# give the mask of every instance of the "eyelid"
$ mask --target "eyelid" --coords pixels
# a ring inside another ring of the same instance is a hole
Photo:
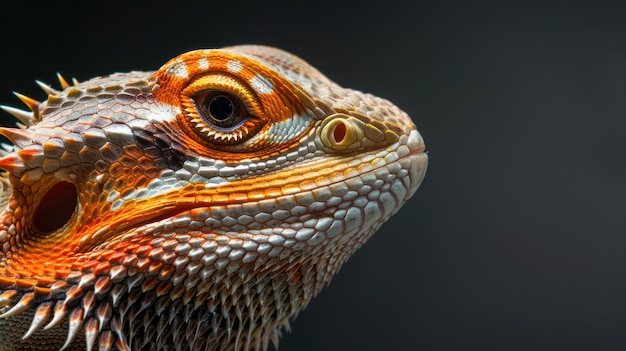
[[[186,122],[199,141],[204,141],[213,146],[232,146],[243,143],[258,132],[266,122],[265,115],[260,102],[254,92],[237,78],[221,73],[210,73],[193,80],[181,91],[181,104],[186,115]],[[245,117],[240,121],[231,127],[222,128],[208,121],[198,107],[198,98],[214,92],[222,92],[235,98],[245,111]]]
[[[181,92],[182,96],[190,97],[194,97],[210,91],[222,91],[230,94],[240,99],[244,106],[251,115],[259,115],[262,111],[262,106],[254,92],[238,79],[229,75],[221,73],[211,73],[213,74],[208,74],[191,81],[185,89]]]

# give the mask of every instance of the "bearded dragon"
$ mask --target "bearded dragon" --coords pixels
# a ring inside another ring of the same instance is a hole
[[[1,152],[0,239],[0,350],[263,350],[276,343],[282,330],[331,279],[346,259],[413,195],[424,177],[427,164],[424,142],[408,115],[387,100],[338,86],[300,58],[279,49],[252,45],[191,51],[174,58],[154,72],[117,73],[71,84],[59,75],[61,91],[38,81],[48,96],[43,103],[17,93],[30,111],[1,106],[18,119],[18,128],[0,128],[0,133],[13,144]]]

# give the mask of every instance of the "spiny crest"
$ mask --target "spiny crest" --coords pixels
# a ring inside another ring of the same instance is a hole
[[[23,129],[24,129],[35,124],[41,120],[41,113],[40,108],[41,102],[20,93],[14,92],[17,98],[21,100],[28,108],[30,110],[24,110],[4,105],[0,105],[0,108],[14,117],[18,120],[18,126]],[[40,81],[36,80],[36,84],[47,94],[50,96],[56,96],[61,92],[51,87],[51,86]],[[71,86],[58,72],[57,77],[62,89],[65,89]],[[77,85],[79,82],[75,79],[73,79],[73,85]]]
[[[65,322],[67,327],[67,332],[65,340],[60,350],[68,349],[77,338],[83,339],[87,350],[111,350],[116,339],[118,344],[125,343],[121,329],[111,328],[113,330],[104,330],[105,325],[109,324],[112,314],[112,307],[110,302],[97,297],[93,290],[83,289],[79,284],[61,292],[57,290],[56,296],[37,294],[41,290],[47,290],[54,295],[55,288],[45,289],[35,287],[30,291],[20,288],[4,290],[0,295],[0,319],[10,318],[22,313],[29,309],[33,310],[32,319],[30,325],[22,337],[22,341],[28,339],[39,331],[45,331],[59,326]],[[23,285],[15,281],[12,285],[17,286]],[[106,276],[100,278],[108,280]],[[2,283],[12,283],[8,281]]]
[[[27,106],[28,110],[20,109],[5,105],[0,105],[0,108],[17,119],[16,124],[19,128],[12,128],[0,127],[0,134],[9,140],[13,145],[4,142],[0,142],[0,169],[11,172],[23,165],[20,159],[13,154],[15,150],[14,146],[23,147],[30,143],[31,135],[27,128],[36,124],[41,121],[41,102],[30,97],[13,91],[15,96],[23,102]],[[37,80],[35,82],[49,97],[58,95],[60,92],[49,85]],[[57,73],[57,77],[63,90],[71,86],[64,77]],[[4,182],[7,176],[5,171],[0,174],[0,181]],[[74,85],[80,84],[77,80],[73,79],[72,81]]]
[[[0,297],[0,319],[8,318],[19,314],[30,308],[35,308],[30,326],[24,334],[22,340],[28,339],[37,331],[51,329],[60,325],[63,321],[67,320],[67,335],[61,350],[68,349],[83,330],[86,350],[111,350],[116,338],[110,330],[103,330],[103,326],[108,323],[111,317],[111,304],[106,301],[100,301],[96,307],[94,294],[82,294],[81,303],[68,308],[77,293],[71,289],[67,291],[67,295],[64,300],[59,300],[55,303],[51,301],[39,301],[34,291],[25,293],[15,289],[3,291]],[[113,332],[117,334],[118,343],[123,342],[121,331],[114,328]]]
[[[84,343],[86,350],[124,350],[149,348],[159,350],[188,350],[190,340],[194,340],[192,350],[222,350],[234,345],[233,350],[267,350],[269,341],[277,348],[281,329],[276,326],[261,328],[263,316],[267,314],[268,299],[274,301],[276,309],[283,309],[281,299],[275,300],[274,288],[269,286],[253,298],[240,299],[237,294],[223,294],[226,285],[234,289],[245,289],[242,285],[228,283],[224,285],[205,284],[187,292],[181,289],[164,289],[162,284],[157,284],[158,279],[135,279],[110,286],[110,277],[103,276],[94,281],[82,278],[72,285],[59,281],[47,288],[22,289],[26,283],[13,280],[2,282],[8,287],[0,295],[0,319],[13,317],[32,310],[30,325],[22,336],[23,341],[38,333],[57,328],[65,328],[65,340],[59,344],[61,350],[67,350],[77,343]],[[289,320],[280,321],[282,328],[289,330]],[[171,329],[186,331],[179,333],[169,333]],[[102,290],[96,287],[106,285],[111,289]],[[207,295],[212,295],[209,304],[205,304]],[[154,306],[154,311],[150,312],[150,306]],[[48,294],[41,294],[45,290]]]

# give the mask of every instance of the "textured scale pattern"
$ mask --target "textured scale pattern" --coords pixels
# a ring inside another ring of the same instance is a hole
[[[425,174],[427,162],[423,140],[408,115],[386,100],[338,86],[301,59],[278,49],[259,46],[240,46],[214,50],[198,50],[179,55],[154,72],[119,73],[71,84],[60,77],[61,91],[39,82],[49,98],[42,102],[17,94],[31,111],[1,107],[19,120],[18,128],[0,128],[0,133],[13,143],[2,151],[0,185],[0,350],[266,350],[270,342],[277,344],[281,331],[331,279],[345,260],[414,194]]]

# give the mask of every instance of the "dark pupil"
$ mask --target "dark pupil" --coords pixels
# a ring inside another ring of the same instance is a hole
[[[209,113],[214,119],[219,121],[223,121],[232,116],[234,109],[232,101],[228,97],[224,96],[215,96],[209,103]]]

